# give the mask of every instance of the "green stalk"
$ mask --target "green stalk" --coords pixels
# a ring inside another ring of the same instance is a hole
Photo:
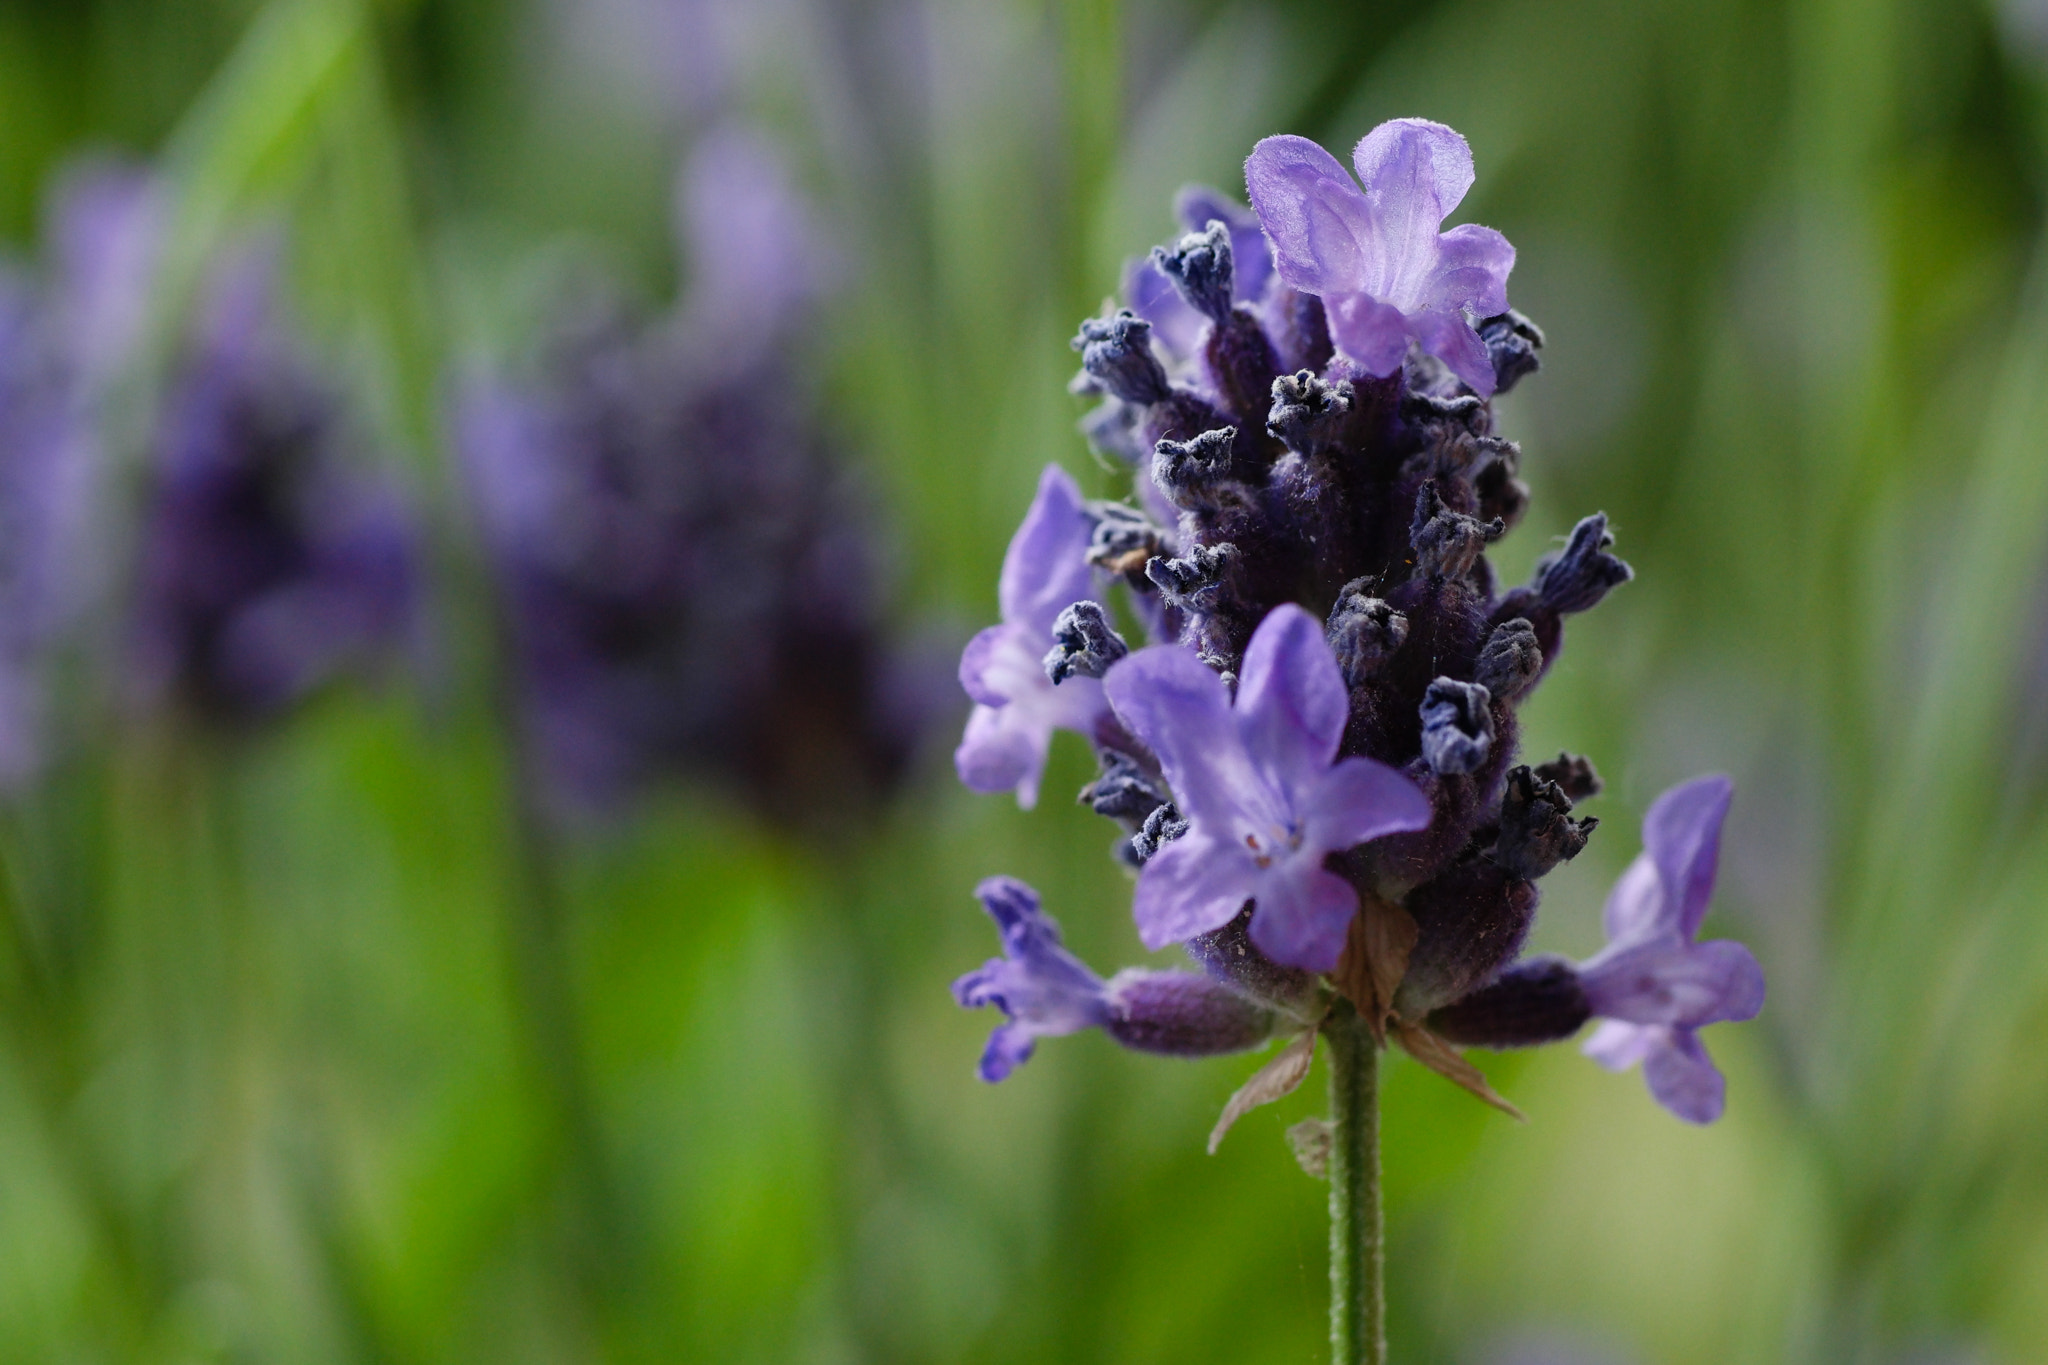
[[[1378,1077],[1379,1049],[1365,1021],[1344,1004],[1323,1025],[1329,1051],[1331,1143],[1328,1162],[1331,1226],[1331,1333],[1333,1365],[1383,1365],[1386,1360],[1383,1215],[1380,1182]]]

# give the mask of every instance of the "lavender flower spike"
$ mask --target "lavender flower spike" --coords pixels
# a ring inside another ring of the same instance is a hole
[[[1221,928],[1255,899],[1250,935],[1255,947],[1280,964],[1321,972],[1335,968],[1359,900],[1354,886],[1324,867],[1325,857],[1391,833],[1424,829],[1431,820],[1431,805],[1411,781],[1384,764],[1358,756],[1334,763],[1348,716],[1348,694],[1322,629],[1308,613],[1290,602],[1268,613],[1249,641],[1234,704],[1222,679],[1184,647],[1163,645],[1135,653],[1111,669],[1103,683],[1118,718],[1156,754],[1190,828],[1144,864],[1133,907],[1142,941],[1151,949]]]
[[[1698,1124],[1712,1123],[1723,1113],[1726,1083],[1697,1037],[1697,1029],[1714,1022],[1751,1020],[1761,1010],[1766,989],[1761,969],[1747,947],[1731,941],[1693,942],[1714,887],[1721,829],[1733,791],[1727,777],[1701,777],[1666,791],[1651,807],[1644,820],[1644,851],[1617,881],[1604,910],[1609,946],[1578,970],[1592,1012],[1605,1020],[1583,1047],[1587,1056],[1616,1071],[1642,1061],[1647,1083],[1657,1101],[1681,1119]]]
[[[994,1004],[1009,1018],[992,1032],[978,1069],[983,1081],[1000,1082],[1031,1056],[1037,1039],[1101,1027],[1122,1045],[1135,1050],[1181,1056],[1204,1056],[1246,1049],[1266,1040],[1282,1022],[1280,1014],[1205,974],[1129,969],[1106,982],[1064,947],[1057,924],[1042,912],[1037,892],[1017,879],[998,876],[982,881],[975,892],[1000,929],[1005,953],[953,982],[957,1002],[970,1009]]]
[[[1456,208],[1475,179],[1470,148],[1461,136],[1446,126],[1421,119],[1398,119],[1377,126],[1358,143],[1353,158],[1363,191],[1325,149],[1299,136],[1275,136],[1258,142],[1246,166],[1249,197],[1273,246],[1279,277],[1297,291],[1322,296],[1336,348],[1373,375],[1391,374],[1401,366],[1411,338],[1442,361],[1481,398],[1492,396],[1497,380],[1488,350],[1471,323],[1507,311],[1506,281],[1516,254],[1503,235],[1490,228],[1467,224],[1440,233],[1441,221]]]
[[[1055,685],[1043,663],[1059,612],[1091,594],[1091,574],[1086,555],[1094,523],[1071,476],[1057,466],[1047,466],[1029,511],[1007,549],[998,590],[1003,623],[979,632],[963,651],[958,672],[963,689],[977,702],[955,755],[956,769],[964,785],[980,793],[1014,790],[1021,808],[1034,806],[1054,729],[1065,728],[1088,734],[1107,712],[1101,680],[1076,674]]]

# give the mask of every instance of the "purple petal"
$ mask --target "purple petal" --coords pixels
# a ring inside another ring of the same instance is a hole
[[[1678,1118],[1699,1125],[1714,1123],[1725,1109],[1725,1081],[1695,1033],[1688,1028],[1667,1029],[1665,1038],[1644,1059],[1644,1077],[1655,1100]]]
[[[1471,150],[1463,137],[1442,124],[1420,119],[1395,119],[1376,126],[1355,146],[1353,160],[1389,261],[1434,258],[1440,223],[1461,201],[1475,179]]]
[[[1730,940],[1695,946],[1671,938],[1602,954],[1581,969],[1580,980],[1595,1015],[1642,1024],[1667,1024],[1694,1027],[1713,1022],[1753,1018],[1762,1006],[1764,986],[1761,969],[1747,948]]]
[[[991,690],[989,677],[1001,647],[1016,630],[1006,624],[987,628],[977,633],[963,650],[958,668],[958,678],[964,691],[976,702],[985,707],[1001,707],[1009,701],[1008,695]]]
[[[1251,940],[1265,955],[1280,964],[1315,971],[1333,971],[1342,953],[1351,920],[1358,908],[1357,893],[1350,883],[1320,867],[1310,866],[1302,876],[1269,876],[1259,879],[1256,904],[1249,928]]]
[[[1643,831],[1644,852],[1654,861],[1669,896],[1678,931],[1688,940],[1696,934],[1713,891],[1721,830],[1732,798],[1732,783],[1726,776],[1714,775],[1698,778],[1668,790],[1654,802],[1645,816]]]
[[[1049,638],[1052,623],[1062,609],[1090,595],[1091,580],[1085,552],[1093,529],[1079,489],[1072,477],[1057,465],[1049,465],[1041,476],[1036,496],[1007,550],[999,583],[999,599],[1003,620]]]
[[[1133,911],[1142,943],[1152,951],[1220,928],[1235,917],[1257,886],[1257,868],[1248,852],[1238,845],[1214,840],[1196,827],[1182,837],[1166,844],[1144,865],[1135,894]]]
[[[1254,631],[1243,658],[1235,710],[1245,748],[1276,790],[1289,793],[1304,792],[1323,778],[1342,739],[1348,717],[1348,693],[1321,625],[1299,606],[1287,602],[1271,611]]]
[[[1410,323],[1399,309],[1363,293],[1353,292],[1326,297],[1325,307],[1332,340],[1339,351],[1358,363],[1367,374],[1390,375],[1400,367],[1407,353]]]
[[[1051,729],[1033,723],[1030,717],[1016,707],[993,708],[978,704],[971,714],[955,757],[956,771],[963,784],[973,791],[990,794],[1014,789],[1021,809],[1034,807],[1050,744]]]
[[[1423,312],[1410,316],[1407,320],[1425,350],[1441,360],[1479,397],[1489,397],[1493,394],[1497,380],[1490,356],[1484,343],[1460,313]]]
[[[1036,1033],[1012,1021],[999,1026],[992,1031],[978,1066],[978,1075],[982,1081],[993,1084],[1004,1080],[1019,1066],[1029,1059],[1035,1049]]]
[[[1671,912],[1654,863],[1646,852],[1633,860],[1611,890],[1603,911],[1604,928],[1610,944],[1635,941],[1676,934],[1675,915]]]
[[[1110,669],[1102,683],[1111,706],[1124,725],[1157,755],[1183,816],[1227,826],[1257,781],[1242,745],[1227,690],[1221,679],[1183,646],[1165,645],[1138,650]]]
[[[1469,309],[1482,320],[1507,310],[1506,282],[1516,259],[1515,248],[1495,229],[1468,223],[1451,229],[1440,236],[1438,258],[1421,301],[1426,310],[1452,312]]]
[[[1388,834],[1426,829],[1433,817],[1430,802],[1413,781],[1389,766],[1367,758],[1355,757],[1342,760],[1319,779],[1307,803],[1308,823],[1304,842],[1326,852],[1340,852]]]
[[[1325,149],[1303,137],[1284,135],[1260,140],[1247,162],[1246,177],[1251,203],[1272,246],[1276,267],[1283,281],[1299,291],[1328,296],[1362,289],[1368,270],[1378,261],[1377,236],[1371,206],[1344,169]]]
[[[1648,1057],[1658,1046],[1663,1029],[1658,1026],[1639,1025],[1619,1020],[1608,1020],[1601,1023],[1582,1046],[1582,1054],[1611,1071],[1625,1070]]]

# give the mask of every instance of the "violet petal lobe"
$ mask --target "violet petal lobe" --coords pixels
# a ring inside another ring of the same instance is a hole
[[[1321,625],[1300,607],[1288,602],[1274,609],[1257,628],[1244,654],[1235,711],[1246,749],[1274,786],[1305,787],[1320,781],[1339,747],[1348,718],[1348,693]]]
[[[1638,854],[1611,889],[1603,911],[1604,930],[1610,944],[1637,941],[1675,932],[1675,917],[1666,914],[1667,899],[1655,864],[1647,854]]]
[[[1617,1072],[1626,1070],[1644,1060],[1656,1046],[1661,1026],[1641,1025],[1619,1020],[1603,1020],[1581,1047],[1582,1053],[1606,1069]]]
[[[1343,851],[1389,834],[1425,830],[1433,817],[1430,802],[1415,783],[1398,771],[1373,759],[1355,757],[1342,760],[1318,779],[1307,805],[1308,821],[1307,841],[1333,851]]]
[[[1298,290],[1317,295],[1338,295],[1360,290],[1371,266],[1377,263],[1376,226],[1370,204],[1341,164],[1320,145],[1300,136],[1284,135],[1261,139],[1247,160],[1246,179],[1251,202],[1272,245],[1276,269],[1285,283]]]
[[[1326,297],[1325,304],[1331,337],[1340,350],[1372,374],[1390,374],[1401,365],[1409,344],[1409,322],[1399,308],[1364,293],[1346,293]]]
[[[1101,682],[1110,705],[1124,725],[1156,754],[1183,814],[1197,820],[1228,820],[1253,773],[1242,748],[1227,689],[1221,679],[1188,650],[1175,644],[1137,650],[1113,668]]]
[[[1721,831],[1732,797],[1732,784],[1726,776],[1710,775],[1681,784],[1658,797],[1646,814],[1643,827],[1644,850],[1655,863],[1670,902],[1665,911],[1680,934],[1690,939],[1697,931],[1713,891]]]
[[[1670,1024],[1698,1027],[1709,1023],[1752,1019],[1761,1008],[1764,990],[1761,969],[1745,945],[1726,940],[1703,944],[1655,941],[1604,953],[1581,969],[1581,981],[1595,1015],[1641,1024]]]
[[[1145,864],[1136,889],[1133,911],[1141,940],[1150,951],[1220,928],[1231,921],[1261,886],[1254,859],[1241,845],[1212,838],[1206,831],[1196,828],[1163,846]]]
[[[1367,133],[1354,148],[1353,158],[1390,270],[1382,281],[1366,281],[1364,288],[1405,303],[1419,296],[1410,292],[1435,265],[1439,224],[1457,207],[1476,179],[1472,155],[1466,140],[1447,126],[1427,120],[1408,118],[1385,121]]]
[[[1028,810],[1035,805],[1050,742],[1050,729],[1034,725],[1027,714],[1013,707],[976,706],[970,715],[962,740],[955,752],[956,772],[965,787],[985,795],[1014,790],[1020,807]]]
[[[987,627],[975,635],[963,650],[958,668],[958,678],[964,691],[978,704],[989,707],[1001,707],[1009,701],[1008,694],[994,690],[991,676],[998,668],[998,653],[1014,628],[1004,625]]]
[[[1656,1101],[1678,1118],[1697,1125],[1708,1125],[1719,1119],[1725,1110],[1725,1080],[1691,1029],[1666,1029],[1643,1061],[1645,1080]]]
[[[1003,620],[1048,637],[1055,616],[1072,602],[1090,596],[1091,578],[1086,556],[1093,525],[1076,482],[1058,465],[1048,465],[1041,477],[1033,503],[1007,549],[999,582],[999,599]]]
[[[1418,312],[1407,319],[1423,350],[1442,359],[1456,376],[1482,398],[1491,397],[1497,383],[1490,355],[1483,341],[1459,311],[1439,312]]]
[[[1358,909],[1358,894],[1349,882],[1313,864],[1292,868],[1289,875],[1261,877],[1255,911],[1249,927],[1250,938],[1260,951],[1276,962],[1317,971],[1334,970],[1342,953],[1351,922]]]
[[[1467,308],[1482,319],[1507,311],[1506,280],[1516,260],[1515,247],[1496,229],[1465,223],[1440,235],[1438,259],[1421,304],[1432,311],[1453,312]]]

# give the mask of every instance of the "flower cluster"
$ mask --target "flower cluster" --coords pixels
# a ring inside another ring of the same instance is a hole
[[[600,810],[655,776],[680,770],[723,776],[773,816],[804,819],[886,787],[902,773],[923,724],[944,691],[889,641],[862,495],[815,420],[794,351],[810,310],[821,249],[772,149],[742,132],[707,137],[684,173],[680,206],[693,287],[673,315],[642,325],[609,312],[569,319],[533,377],[475,381],[462,399],[459,442],[503,603],[521,723],[556,806]]]
[[[153,478],[145,511],[136,598],[137,682],[146,694],[179,700],[218,720],[243,721],[268,717],[349,667],[372,664],[407,640],[417,618],[420,573],[416,528],[397,492],[369,471],[342,396],[323,380],[282,321],[271,252],[254,248],[221,263],[156,431]]]
[[[1541,331],[1506,304],[1513,249],[1496,230],[1441,226],[1474,181],[1470,148],[1452,129],[1415,119],[1380,125],[1357,145],[1357,181],[1321,147],[1295,136],[1263,140],[1247,162],[1250,213],[1210,189],[1182,192],[1183,237],[1126,273],[1126,307],[1082,324],[1078,391],[1101,399],[1083,430],[1135,467],[1132,500],[1090,503],[1060,469],[1049,469],[1002,566],[1002,623],[975,637],[959,674],[976,707],[956,759],[966,785],[1034,801],[1054,730],[1086,735],[1101,765],[1080,799],[1124,827],[1118,850],[1137,878],[1133,916],[1147,948],[1181,943],[1203,973],[1126,973],[1105,981],[1068,954],[1028,887],[1000,878],[981,888],[1006,953],[955,985],[960,1002],[1004,1010],[981,1072],[996,1081],[1027,1056],[1034,1038],[1097,1026],[1126,1045],[1189,1056],[1238,1050],[1280,1033],[1297,1039],[1240,1093],[1229,1114],[1299,1083],[1316,1026],[1340,1000],[1420,1060],[1505,1107],[1452,1045],[1519,1046],[1561,1039],[1601,1019],[1587,1051],[1611,1067],[1642,1061],[1654,1096],[1681,1118],[1707,1123],[1722,1111],[1722,1085],[1696,1034],[1708,1022],[1751,1018],[1762,1005],[1762,973],[1740,944],[1694,942],[1711,890],[1729,783],[1704,777],[1665,794],[1648,813],[1644,853],[1617,887],[1607,912],[1610,947],[1587,963],[1521,958],[1545,873],[1582,850],[1597,822],[1572,813],[1600,784],[1585,758],[1518,765],[1518,708],[1561,652],[1564,617],[1590,609],[1629,577],[1602,515],[1587,516],[1522,586],[1498,585],[1485,553],[1526,511],[1517,445],[1497,434],[1491,400],[1536,369]]]

